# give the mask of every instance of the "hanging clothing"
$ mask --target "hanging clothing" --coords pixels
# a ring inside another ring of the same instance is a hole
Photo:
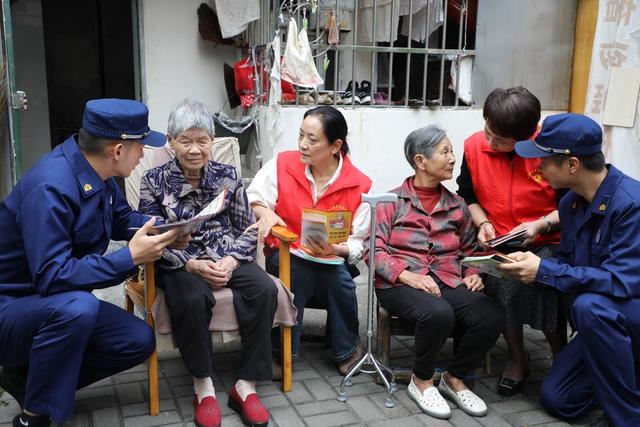
[[[409,20],[408,16],[413,15],[410,39],[420,42],[424,42],[432,33],[440,28],[444,21],[444,9],[443,0],[415,0],[411,12],[409,9],[409,0],[401,0],[400,12],[400,16],[407,16],[403,20],[401,31],[402,35],[409,37]],[[423,5],[416,9],[416,4]],[[427,35],[427,20],[428,22],[428,29],[429,33]]]
[[[429,23],[429,35],[439,28],[444,21],[444,5],[443,0],[413,0],[413,4],[408,0],[393,1],[389,0],[379,0],[375,2],[376,17],[375,28],[373,28],[374,0],[361,0],[360,5],[360,18],[361,25],[360,32],[362,41],[367,42],[374,40],[378,42],[389,42],[397,40],[398,36],[399,18],[403,16],[413,15],[411,37],[415,41],[424,42],[427,37],[427,10]],[[403,20],[401,35],[409,36],[409,18]]]
[[[249,23],[260,18],[260,0],[215,0],[215,4],[221,31],[224,38],[229,38],[238,35],[247,29]]]
[[[360,16],[359,20],[361,24],[359,33],[363,42],[370,42],[374,40],[378,42],[388,42],[397,40],[397,32],[399,19],[400,5],[398,1],[386,0],[378,0],[375,5],[376,17],[375,29],[373,20],[374,10],[374,0],[362,0],[360,3]]]
[[[274,38],[271,45],[274,55],[274,59],[269,78],[270,80],[270,88],[268,108],[266,118],[266,126],[268,137],[268,142],[270,147],[275,146],[275,142],[284,131],[284,126],[280,118],[282,108],[281,103],[282,92],[281,83],[281,43],[280,36],[278,33]]]
[[[282,63],[282,71],[281,75],[282,79],[300,86],[314,88],[324,83],[318,72],[313,58],[306,31],[304,28],[298,33],[298,28],[295,19],[290,18],[286,46]]]

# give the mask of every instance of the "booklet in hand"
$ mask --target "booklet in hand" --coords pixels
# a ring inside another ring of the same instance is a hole
[[[289,251],[294,255],[304,259],[320,263],[336,265],[344,263],[344,258],[335,255],[327,256],[319,256],[313,254],[313,250],[309,243],[310,240],[327,242],[329,244],[343,243],[347,240],[351,230],[352,213],[348,211],[325,211],[307,208],[303,208],[301,226],[301,247],[297,249],[293,248]]]
[[[313,255],[302,248],[291,248],[290,251],[291,254],[300,258],[311,261],[323,264],[334,265],[340,265],[344,263],[345,259],[339,256],[333,255],[325,256],[321,256]]]
[[[522,238],[526,233],[526,229],[521,229],[523,230],[514,231],[494,238],[485,242],[488,247],[494,248],[501,245],[505,244],[509,246],[520,246],[524,239]]]
[[[461,262],[464,266],[476,268],[487,274],[500,278],[504,277],[504,274],[496,269],[496,266],[502,263],[511,263],[516,261],[504,254],[497,252],[485,255],[469,256],[464,258]]]
[[[310,249],[307,243],[309,239],[326,241],[329,244],[341,243],[347,241],[351,229],[352,213],[348,211],[325,211],[307,208],[303,208],[301,226],[301,246],[306,247]]]
[[[198,228],[201,224],[214,217],[223,210],[227,191],[225,188],[220,194],[199,213],[195,216],[189,219],[179,221],[170,223],[166,223],[155,225],[151,228],[151,232],[155,234],[162,233],[177,228],[181,229],[179,235],[186,235],[191,233]],[[131,230],[137,230],[140,229],[136,227]]]

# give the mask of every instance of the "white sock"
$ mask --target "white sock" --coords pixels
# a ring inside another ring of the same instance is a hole
[[[235,388],[239,395],[242,400],[246,400],[246,399],[249,394],[256,393],[256,381],[248,381],[239,379],[236,383]]]
[[[197,397],[199,403],[206,397],[215,397],[215,391],[211,377],[199,378],[193,376],[194,384],[194,390]]]

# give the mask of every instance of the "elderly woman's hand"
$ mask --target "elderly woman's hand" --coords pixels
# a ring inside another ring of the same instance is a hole
[[[404,270],[398,277],[397,281],[401,283],[405,284],[414,288],[432,294],[437,297],[441,296],[440,290],[433,278],[428,275],[423,275],[414,273],[407,270]]]
[[[225,262],[219,265],[223,260],[216,262],[209,260],[204,260],[190,259],[185,266],[186,271],[199,275],[214,289],[218,289],[226,285],[230,278],[232,273],[235,268]]]
[[[192,238],[191,233],[185,235],[179,236],[176,239],[173,243],[169,245],[170,248],[178,250],[184,250],[188,247],[190,242]]]
[[[259,220],[253,225],[249,228],[258,228],[258,243],[262,244],[264,240],[269,234],[272,227],[278,225],[286,227],[286,223],[271,209],[263,208]]]
[[[477,274],[474,274],[463,278],[463,282],[467,288],[471,291],[476,292],[481,291],[484,289],[484,285],[481,277]]]

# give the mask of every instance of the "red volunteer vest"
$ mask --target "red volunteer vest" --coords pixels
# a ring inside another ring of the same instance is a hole
[[[535,220],[551,212],[557,208],[556,192],[549,184],[539,170],[540,158],[529,159],[514,155],[510,160],[508,154],[493,151],[484,136],[484,132],[480,131],[470,136],[464,143],[464,154],[472,179],[474,192],[479,203],[486,213],[489,220],[493,225],[497,235],[505,234],[520,223]],[[540,236],[536,239],[536,243],[559,243],[559,232],[555,232],[548,235]]]
[[[277,155],[277,183],[278,199],[275,206],[275,211],[286,223],[288,229],[299,236],[301,229],[301,217],[303,208],[313,208],[327,211],[346,210],[354,214],[361,203],[361,195],[368,192],[371,186],[371,180],[359,170],[353,166],[348,156],[343,156],[341,173],[314,205],[310,186],[305,174],[305,166],[300,160],[299,151],[286,151]],[[266,245],[271,248],[278,248],[279,240],[269,235],[266,240]],[[299,247],[300,240],[292,243],[292,247]]]

